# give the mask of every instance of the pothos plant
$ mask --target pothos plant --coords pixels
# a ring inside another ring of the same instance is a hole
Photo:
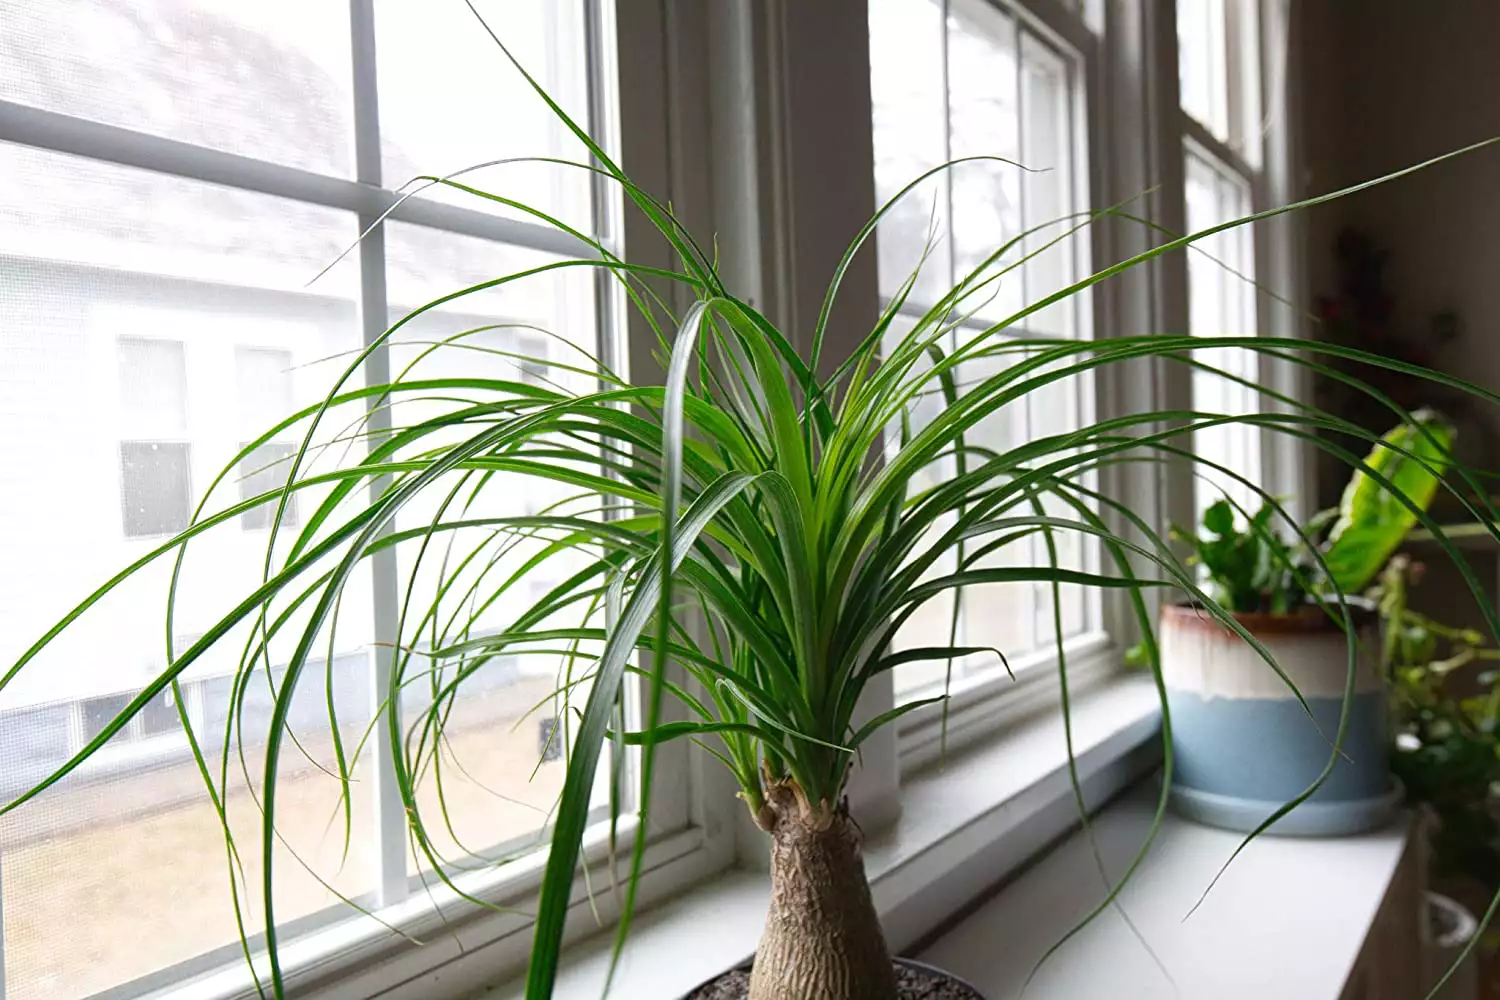
[[[1120,209],[1081,214],[1013,237],[957,282],[901,334],[892,322],[914,288],[913,274],[847,357],[825,357],[830,312],[849,262],[868,242],[886,206],[853,238],[800,354],[791,337],[722,282],[713,257],[526,74],[540,98],[592,154],[579,166],[618,186],[676,253],[676,268],[633,264],[542,209],[448,179],[442,182],[567,233],[592,249],[590,256],[552,261],[456,290],[393,325],[389,338],[421,314],[468,295],[576,269],[606,273],[658,338],[666,369],[662,384],[632,379],[589,357],[571,368],[597,382],[585,391],[477,374],[431,380],[407,374],[365,387],[354,381],[373,345],[354,359],[321,403],[293,414],[244,447],[209,493],[262,444],[297,427],[303,435],[282,487],[199,513],[189,528],[121,570],[40,637],[0,678],[1,690],[112,590],[160,561],[177,566],[203,536],[261,506],[274,511],[264,578],[212,627],[180,649],[168,641],[167,666],[78,752],[0,811],[17,810],[75,771],[210,651],[236,641],[237,670],[220,760],[210,763],[186,713],[180,718],[220,819],[235,747],[260,741],[260,887],[242,886],[238,847],[226,821],[231,886],[262,896],[265,966],[275,997],[286,989],[275,895],[278,763],[287,749],[292,694],[336,629],[341,596],[363,563],[400,546],[441,578],[431,598],[403,610],[388,663],[391,692],[377,718],[401,749],[392,765],[413,841],[455,893],[463,891],[437,863],[440,821],[417,795],[417,777],[436,757],[455,700],[484,664],[507,654],[555,655],[567,771],[554,813],[526,983],[530,1000],[551,995],[595,780],[607,748],[638,747],[637,823],[621,896],[616,957],[634,913],[660,744],[684,738],[699,744],[732,772],[752,818],[771,840],[771,905],[749,989],[754,1000],[893,1000],[896,986],[844,792],[862,742],[916,703],[860,721],[860,695],[875,678],[907,661],[945,661],[980,650],[949,643],[893,652],[892,637],[926,602],[973,584],[1077,585],[1122,593],[1161,685],[1147,595],[1163,586],[1180,590],[1232,630],[1236,622],[1139,514],[1092,486],[1097,472],[1126,462],[1195,461],[1182,444],[1193,430],[1240,422],[1326,449],[1382,486],[1443,540],[1418,505],[1369,462],[1326,441],[1319,431],[1360,429],[1259,386],[1276,411],[1242,416],[1175,410],[1121,415],[996,451],[969,437],[982,420],[1062,381],[1141,361],[1201,367],[1195,337],[1165,334],[1076,342],[1015,334],[1034,313],[1214,233],[1328,200],[1408,172],[1166,241],[1024,306],[949,352],[940,346],[1011,278],[1036,239],[1054,242]],[[1319,357],[1395,367],[1496,403],[1500,397],[1463,381],[1329,344],[1233,336],[1217,343],[1324,373],[1370,395],[1377,392]],[[319,449],[320,425],[364,427],[368,408],[419,399],[421,417],[372,434],[363,455]],[[565,488],[568,498],[530,515],[490,515],[483,501],[519,479]],[[1061,565],[1056,539],[1068,533],[1096,541],[1107,568],[1097,572]],[[519,564],[462,586],[457,567],[490,561],[522,538],[532,544]],[[251,683],[276,693],[264,733],[244,734],[242,710]],[[428,707],[403,723],[398,693],[419,684]],[[1171,784],[1170,718],[1162,691],[1165,768],[1158,822]],[[918,473],[952,455],[958,474],[929,486]],[[336,778],[347,788],[363,742],[337,755]],[[458,531],[480,526],[488,537],[471,551],[450,552]],[[920,400],[944,403],[924,427],[903,420]],[[484,610],[519,606],[504,628],[480,628]],[[628,675],[641,678],[638,718],[624,710]],[[297,496],[323,497],[293,525],[286,510]],[[655,289],[677,287],[692,303],[678,312]],[[1062,708],[1068,712],[1067,662],[1058,639]],[[401,511],[435,511],[415,526],[396,526]],[[623,810],[618,782],[611,782],[611,823]],[[961,367],[990,372],[959,387]],[[291,654],[273,667],[271,647],[281,641]],[[1139,855],[1095,912],[1111,904]],[[1421,463],[1415,448],[1384,445]],[[1025,557],[1039,538],[1046,560]],[[685,717],[667,719],[669,698]]]
[[[1429,807],[1437,822],[1432,834],[1433,866],[1440,875],[1474,879],[1493,892],[1500,886],[1500,666],[1500,651],[1491,639],[1477,630],[1447,625],[1410,607],[1410,593],[1424,575],[1424,566],[1403,554],[1391,559],[1369,595],[1376,600],[1385,625],[1381,657],[1389,678],[1395,739],[1392,767],[1405,786],[1408,800]],[[1468,684],[1459,672],[1469,671]]]
[[[1279,505],[1269,499],[1251,516],[1226,496],[1206,507],[1200,533],[1173,525],[1170,537],[1189,545],[1190,562],[1202,568],[1210,591],[1222,607],[1237,613],[1294,614],[1313,600],[1336,601],[1339,595],[1361,595],[1369,587],[1433,500],[1449,464],[1454,437],[1453,425],[1434,411],[1423,409],[1384,434],[1349,478],[1338,507],[1318,512],[1301,528],[1296,541],[1286,541],[1278,525]],[[1394,485],[1397,493],[1385,488],[1384,480]]]

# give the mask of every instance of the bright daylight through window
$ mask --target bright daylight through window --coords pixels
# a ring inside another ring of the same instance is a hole
[[[1180,98],[1184,133],[1184,199],[1187,230],[1195,232],[1245,216],[1256,208],[1253,192],[1260,179],[1259,55],[1256,7],[1247,0],[1203,0],[1177,5]],[[1191,334],[1202,337],[1245,337],[1257,333],[1256,273],[1253,229],[1242,226],[1201,240],[1187,257]],[[1233,416],[1262,410],[1260,356],[1243,349],[1223,348],[1198,352],[1200,360],[1233,377],[1194,370],[1192,382],[1194,409]],[[1255,426],[1231,422],[1195,433],[1194,449],[1198,454],[1256,483],[1262,483],[1263,436]],[[1224,494],[1242,508],[1258,509],[1261,501],[1251,488],[1233,477],[1200,465],[1194,498],[1199,513]]]
[[[0,18],[0,101],[34,114],[34,140],[0,145],[0,566],[0,660],[8,665],[91,588],[188,525],[202,503],[210,514],[285,483],[307,424],[263,435],[292,410],[320,402],[338,375],[390,323],[439,295],[569,252],[503,207],[449,191],[405,204],[379,237],[340,259],[385,204],[365,197],[373,190],[507,156],[580,157],[581,149],[510,69],[463,5],[354,0],[354,12],[373,12],[373,32],[345,4],[291,0],[12,0]],[[253,648],[247,626],[195,664],[75,775],[0,821],[0,993],[8,1000],[69,1000],[129,984],[133,992],[240,959],[224,839],[178,716],[188,719],[212,769],[226,774],[225,820],[245,866],[238,900],[252,935],[260,922],[259,793],[270,709],[291,644],[273,641],[231,713],[238,648]],[[277,917],[295,930],[351,915],[340,896],[372,907],[424,892],[434,859],[411,848],[399,799],[377,802],[390,779],[373,771],[391,753],[414,752],[369,723],[380,702],[400,608],[431,606],[436,577],[403,545],[394,557],[361,563],[295,693],[278,785]],[[467,868],[535,844],[562,777],[559,724],[549,703],[557,658],[497,656],[465,682],[437,753],[413,763],[420,799],[449,822],[431,835],[441,863]],[[171,566],[168,560],[95,608],[0,696],[0,800],[29,788],[96,737],[168,660],[162,617]],[[345,384],[352,390],[381,370],[429,379],[478,374],[534,383],[580,378],[552,364],[612,350],[592,277],[578,267],[460,299],[408,326]],[[169,630],[180,653],[262,577],[275,506],[259,506],[235,517],[188,548]],[[504,20],[507,42],[576,118],[585,121],[598,80],[587,58],[586,4],[480,4]],[[466,176],[548,210],[586,232],[601,232],[600,211],[583,171],[513,164]],[[405,398],[366,425],[321,426],[306,459],[313,469],[375,444],[384,415],[398,427],[423,417],[424,401]],[[446,572],[456,596],[526,558],[526,544],[499,552],[492,531],[456,531],[450,559],[475,555],[465,573]],[[402,639],[418,651],[455,640],[455,619],[472,635],[504,625],[510,604],[468,608],[455,597],[452,620],[408,624]],[[491,489],[465,516],[534,513],[558,499],[532,485],[526,492]],[[332,494],[328,487],[301,490],[280,513],[279,555]],[[427,708],[438,676],[418,658],[400,698],[409,720]],[[358,752],[350,811],[343,810],[337,758]],[[404,508],[395,531],[432,521],[437,503]],[[96,149],[87,157],[47,149],[47,134]],[[424,347],[450,337],[465,345],[428,358]],[[148,154],[159,171],[108,162]],[[259,441],[221,481],[214,479],[240,451]],[[523,367],[504,352],[546,356]]]
[[[876,234],[882,302],[891,303],[920,264],[921,271],[892,326],[896,340],[948,290],[1005,243],[1028,234],[984,273],[1000,276],[953,309],[938,345],[945,354],[960,348],[995,323],[1082,276],[1088,258],[1085,232],[1064,237],[1078,222],[1065,217],[1083,208],[1086,177],[1081,138],[1082,75],[1080,59],[1048,41],[1023,19],[986,0],[870,0],[870,27],[876,191],[882,205],[923,172],[963,157],[1001,157],[959,163],[911,191],[882,221]],[[1055,634],[1050,585],[990,583],[964,588],[956,616],[956,644],[997,647],[1010,659],[1051,646]],[[1080,427],[1092,410],[1092,382],[1071,376],[982,421],[968,443],[980,449],[1007,450],[1024,441]],[[1084,298],[1073,296],[1002,331],[1006,338],[1089,336]],[[896,638],[898,648],[947,645],[955,626],[954,597],[949,591],[914,614]],[[896,667],[897,700],[907,700],[943,686],[948,668],[944,661],[926,661]],[[1062,589],[1062,624],[1067,635],[1076,635],[1097,626],[1094,596],[1065,585]],[[1048,561],[1044,540],[1036,536],[978,557],[975,568]],[[1095,553],[1075,532],[1058,532],[1059,564],[1076,567],[1091,564]],[[1002,670],[994,654],[977,654],[953,665],[954,680],[991,675]],[[956,391],[997,371],[1002,360],[991,357],[959,365]],[[909,420],[912,434],[944,406],[934,392],[918,402]],[[950,453],[933,464],[923,488],[955,476],[960,456]],[[955,572],[956,553],[930,572],[935,576]],[[970,465],[984,460],[978,452],[964,457]]]

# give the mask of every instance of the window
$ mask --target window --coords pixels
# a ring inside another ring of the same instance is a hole
[[[238,452],[296,409],[318,403],[353,354],[411,308],[460,286],[573,250],[572,239],[471,197],[429,190],[400,205],[382,231],[315,281],[365,230],[408,178],[516,155],[586,158],[459,4],[205,0],[18,0],[0,18],[0,341],[0,565],[32,567],[0,581],[0,661],[10,663],[91,586],[191,522],[200,503],[211,513],[284,484],[306,426],[289,427],[253,450],[210,493],[210,484]],[[153,700],[87,768],[0,822],[0,994],[11,1000],[137,995],[241,960],[221,829],[182,734],[172,693]],[[390,734],[376,726],[352,784],[354,835],[346,857],[327,705],[334,700],[346,751],[362,740],[389,663],[395,615],[407,593],[412,556],[402,548],[394,559],[358,570],[293,702],[280,786],[277,910],[291,935],[352,914],[340,896],[374,908],[424,893],[398,800],[379,801],[374,761],[392,752]],[[170,564],[109,596],[0,697],[0,795],[23,791],[97,735],[166,663],[161,623]],[[551,750],[532,781],[546,722],[514,725],[551,686],[532,664],[496,663],[454,710],[447,796],[456,841],[444,862],[536,840],[564,764]],[[541,353],[566,365],[564,340],[619,365],[609,308],[579,270],[452,303],[375,355],[397,375],[432,341],[463,335],[475,369],[531,380],[574,375],[508,355]],[[592,1],[481,5],[525,63],[579,120],[608,104]],[[188,546],[175,612],[179,652],[260,580],[273,506],[260,506]],[[259,779],[256,760],[290,650],[273,641],[233,726],[230,690],[247,627],[182,676],[181,698],[209,755],[236,741]],[[615,231],[585,172],[512,165],[469,174],[593,233]],[[225,809],[245,864],[244,919],[253,932],[260,917],[257,787],[233,768]],[[329,493],[311,488],[290,502],[281,525],[295,530]],[[364,448],[364,436],[326,427],[310,448]],[[515,512],[546,498],[490,490],[491,511]],[[447,361],[419,363],[415,373],[437,375]]]
[[[294,412],[294,395],[292,383],[292,353],[285,350],[242,347],[235,351],[235,368],[242,439],[258,436]],[[262,444],[240,461],[240,499],[245,500],[285,486],[297,448],[291,441],[276,440]],[[269,528],[275,517],[277,505],[261,505],[241,514],[241,525],[248,530]],[[298,497],[294,494],[287,498],[281,522],[286,528],[298,525]]]
[[[1019,308],[1077,280],[1087,263],[1087,242],[1077,235],[1047,246],[1071,227],[1064,218],[1085,204],[1081,140],[1082,59],[1052,41],[1019,11],[985,0],[873,0],[869,3],[876,200],[882,205],[923,172],[953,159],[978,155],[1006,158],[1031,170],[984,159],[957,164],[915,189],[882,220],[876,235],[881,296],[887,304],[920,263],[921,270],[898,327],[902,333],[956,282],[1007,241],[1046,223],[1000,263],[1025,262],[993,290],[962,307],[972,314],[940,345],[946,353]],[[1055,635],[1049,588],[1029,585],[989,584],[967,588],[958,599],[955,634],[958,644],[997,646],[1011,658],[1051,646]],[[973,431],[978,443],[998,450],[1080,426],[1091,404],[1092,382],[1070,377],[1013,409],[989,416]],[[896,637],[898,647],[946,645],[955,625],[953,596],[928,601]],[[1007,328],[1005,336],[1087,337],[1089,328],[1076,297],[1028,317],[1025,329]],[[896,668],[897,700],[910,700],[945,682],[947,663],[928,661]],[[1092,598],[1079,591],[1064,590],[1064,630],[1074,636],[1094,626]],[[990,654],[954,664],[954,679],[1004,675],[997,658]],[[1020,545],[985,556],[978,566],[1047,558],[1045,552]],[[1077,566],[1094,557],[1080,539],[1057,534],[1062,564]],[[960,365],[959,387],[995,373],[997,360]],[[910,417],[917,427],[942,405],[939,397],[921,400]],[[932,483],[957,471],[950,457],[931,470]],[[933,576],[954,572],[956,556],[933,568]]]
[[[1188,255],[1190,328],[1196,336],[1247,336],[1255,334],[1254,271],[1251,230],[1242,227],[1217,234],[1198,243],[1201,252]],[[1244,180],[1191,148],[1185,156],[1185,192],[1188,230],[1196,232],[1250,213],[1250,197]],[[1259,410],[1258,355],[1246,350],[1219,348],[1196,352],[1201,361],[1241,379],[1243,383],[1196,368],[1193,373],[1193,394],[1197,410],[1228,414],[1254,413]],[[1262,481],[1260,435],[1257,428],[1239,423],[1206,428],[1195,433],[1195,451],[1258,484]],[[1203,466],[1196,494],[1199,513],[1218,497],[1227,494],[1234,502],[1253,511],[1261,505],[1258,497],[1242,481]]]
[[[1247,215],[1254,210],[1260,150],[1257,7],[1243,0],[1206,0],[1176,4],[1183,133],[1185,223],[1189,231],[1197,231]],[[1202,240],[1188,256],[1189,329],[1195,337],[1252,336],[1257,330],[1255,250],[1251,228],[1237,228]],[[1260,411],[1260,356],[1244,349],[1222,348],[1196,352],[1197,359],[1228,374],[1229,378],[1195,369],[1192,378],[1193,407],[1202,412],[1232,416]],[[1194,448],[1198,454],[1260,485],[1262,481],[1262,435],[1256,427],[1237,424],[1207,428],[1195,433]],[[1199,513],[1222,495],[1252,511],[1261,505],[1256,492],[1234,477],[1199,466],[1194,503]]]
[[[186,382],[183,347],[180,342],[126,338],[119,341],[120,426],[128,439],[120,443],[120,493],[125,536],[133,538],[166,535],[182,530],[189,522],[191,499],[190,450],[186,438]]]

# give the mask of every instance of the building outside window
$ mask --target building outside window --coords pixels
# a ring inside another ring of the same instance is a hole
[[[83,130],[93,145],[85,157],[34,141],[0,143],[0,566],[32,568],[0,577],[0,659],[8,665],[92,586],[204,515],[284,485],[307,425],[286,428],[228,467],[238,452],[296,409],[318,403],[366,342],[431,298],[566,251],[554,234],[484,200],[431,189],[404,205],[379,236],[354,245],[374,219],[361,190],[395,188],[420,173],[442,173],[511,154],[580,157],[581,151],[501,59],[463,4],[239,2],[229,0],[21,1],[0,14],[0,103]],[[258,759],[290,647],[273,641],[234,710],[233,680],[250,628],[240,629],[141,711],[90,763],[39,801],[0,820],[0,994],[8,1000],[61,1000],[112,992],[132,995],[242,961],[222,833],[180,727],[182,709],[212,762],[229,742],[232,765],[225,808],[245,864],[239,899],[252,934],[259,917]],[[355,765],[348,855],[328,714],[332,700],[347,748],[365,739],[395,623],[376,612],[432,593],[406,554],[356,574],[295,695],[280,786],[277,915],[293,933],[353,916],[344,899],[372,907],[423,894],[434,881],[430,859],[412,854],[402,810],[378,802],[380,733]],[[171,561],[111,595],[0,697],[0,797],[24,791],[92,740],[169,661],[161,629]],[[455,706],[442,759],[451,833],[438,839],[442,864],[473,864],[535,846],[562,775],[561,754],[537,764],[538,734],[557,712],[521,718],[552,689],[552,666],[498,660],[475,677]],[[560,347],[534,333],[542,328],[594,355],[603,348],[592,279],[577,273],[466,298],[409,325],[374,360],[407,378],[480,373],[521,381],[561,375],[503,354],[559,356]],[[255,507],[187,547],[173,623],[178,654],[261,577],[275,505]],[[610,87],[590,61],[586,22],[596,6],[573,0],[503,9],[506,37],[555,95],[586,121],[591,89]],[[473,174],[593,232],[598,206],[586,173],[530,165]],[[305,457],[314,469],[370,446],[365,427],[325,427]],[[291,497],[281,516],[278,553],[328,493],[316,488]],[[519,511],[517,492],[494,489],[489,514]],[[431,700],[414,684],[401,693],[410,718]],[[125,150],[149,150],[159,170],[129,164]],[[422,358],[429,345],[447,339],[472,347]],[[429,773],[418,793],[437,815],[437,788]],[[421,418],[422,402],[398,405],[394,422]],[[517,609],[502,605],[475,627],[494,627]],[[432,516],[411,507],[404,525]]]

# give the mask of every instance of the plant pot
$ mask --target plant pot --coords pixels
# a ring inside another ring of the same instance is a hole
[[[1305,699],[1307,708],[1253,647],[1199,607],[1174,605],[1162,608],[1160,635],[1161,661],[1171,715],[1175,769],[1171,799],[1176,809],[1191,819],[1243,832],[1253,830],[1278,808],[1304,791],[1327,765],[1343,707],[1348,668],[1348,642],[1342,628],[1320,609],[1309,607],[1293,615],[1239,614],[1235,619],[1262,644]],[[1354,692],[1340,758],[1326,782],[1309,798],[1267,831],[1279,835],[1332,836],[1352,834],[1382,826],[1396,812],[1401,791],[1387,769],[1386,689],[1378,669],[1379,621],[1372,609],[1364,606],[1352,609],[1359,638]]]
[[[1426,892],[1425,897],[1427,908],[1423,954],[1425,970],[1424,989],[1430,990],[1453,964],[1478,930],[1478,922],[1468,910],[1453,899],[1434,892]],[[1471,953],[1457,969],[1433,1000],[1479,1000],[1480,976],[1477,953]]]
[[[898,973],[899,1000],[986,1000],[979,990],[961,979],[943,971],[913,960],[898,958],[893,961]],[[681,1000],[743,1000],[748,996],[751,962],[747,962],[726,973],[715,977],[686,994]]]

